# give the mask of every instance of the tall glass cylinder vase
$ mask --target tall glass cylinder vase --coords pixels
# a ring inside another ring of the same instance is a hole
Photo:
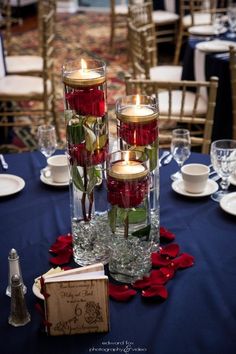
[[[109,259],[107,210],[104,179],[105,173],[105,163],[108,152],[108,131],[106,73],[106,67],[104,62],[99,60],[89,58],[83,59],[84,58],[66,63],[63,67],[64,99],[67,141],[67,145],[70,167],[70,195],[71,211],[73,246],[73,254],[75,262],[82,266],[92,264],[98,262],[107,263]]]
[[[159,243],[160,211],[159,213],[159,176],[158,153],[158,107],[156,98],[144,95],[129,95],[121,98],[117,100],[116,105],[117,125],[118,145],[121,150],[130,150],[137,149],[143,151],[148,155],[150,166],[150,175],[151,179],[150,188],[150,200],[152,231],[153,251],[158,249]]]
[[[107,178],[108,200],[110,205],[108,214],[109,216],[111,255],[110,253],[109,269],[111,276],[118,281],[128,283],[132,283],[144,276],[148,276],[151,266],[152,230],[150,210],[150,186],[149,163],[147,155],[141,151],[133,150],[131,151],[115,151],[109,155],[107,169]]]

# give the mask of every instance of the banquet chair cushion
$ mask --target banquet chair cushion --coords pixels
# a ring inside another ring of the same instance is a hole
[[[17,75],[8,75],[0,79],[0,93],[1,97],[8,96],[20,96],[18,97],[33,95],[37,95],[42,98],[44,92],[43,81],[42,77],[37,77]],[[47,86],[48,92],[51,92],[51,81],[47,80]]]
[[[43,70],[43,58],[39,56],[27,55],[16,55],[14,56],[7,56],[5,57],[7,74],[21,73],[36,72],[42,72]]]
[[[119,4],[121,5],[116,5],[115,8],[115,13],[118,15],[128,15],[128,5],[124,4]]]
[[[179,18],[179,16],[177,14],[166,11],[158,10],[157,11],[153,11],[153,20],[156,25],[161,25],[176,22]]]
[[[211,24],[211,14],[207,13],[198,13],[194,15],[194,25],[198,25]],[[187,28],[191,26],[192,26],[192,19],[191,15],[185,15],[183,19],[183,25],[186,29]]]
[[[178,115],[180,114],[181,110],[181,105],[183,92],[182,91],[174,90],[176,91],[172,91],[171,100],[172,98],[171,111],[173,116]],[[167,91],[163,91],[158,93],[159,107],[159,111],[161,115],[168,115],[169,109],[169,94]],[[184,107],[183,111],[185,115],[192,115],[194,102],[196,98],[196,95],[192,92],[186,92]],[[207,103],[205,99],[205,98],[200,96],[198,102],[196,110],[197,114],[200,115],[206,114],[207,110]]]
[[[159,66],[158,66],[150,68],[150,78],[151,80],[162,81],[177,81],[181,80],[182,72],[182,66],[181,66],[161,65]]]

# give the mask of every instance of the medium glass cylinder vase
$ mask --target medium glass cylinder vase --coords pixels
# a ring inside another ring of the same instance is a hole
[[[70,196],[72,225],[73,247],[73,254],[75,262],[82,266],[100,262],[107,263],[109,259],[107,210],[104,179],[105,173],[105,163],[108,152],[108,125],[107,108],[106,67],[104,62],[96,59],[81,58],[77,60],[66,63],[63,67],[63,72],[65,115],[67,140],[67,147],[69,159],[70,171]]]
[[[151,267],[152,231],[150,208],[150,184],[149,161],[147,156],[143,151],[115,151],[109,155],[107,169],[107,182],[109,209],[108,213],[110,230],[110,243],[111,251],[109,265],[109,270],[112,277],[118,281],[129,283],[135,282],[136,280],[148,275]]]
[[[150,166],[150,200],[152,231],[153,247],[153,251],[158,249],[159,243],[160,211],[159,213],[159,176],[158,153],[158,105],[155,97],[143,95],[129,95],[121,98],[117,100],[116,105],[117,126],[118,146],[121,150],[131,150],[136,149],[144,152],[148,155]]]

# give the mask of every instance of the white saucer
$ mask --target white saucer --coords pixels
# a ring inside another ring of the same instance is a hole
[[[216,40],[208,41],[204,41],[197,44],[196,43],[196,48],[202,51],[207,52],[217,53],[218,52],[225,52],[229,51],[229,46],[234,46],[234,48],[236,44],[235,42],[223,40],[215,39]]]
[[[235,192],[225,195],[220,201],[220,205],[223,210],[228,213],[232,215],[236,216],[236,192]]]
[[[188,32],[193,35],[207,36],[211,35],[210,36],[215,34],[213,25],[196,25],[198,26],[193,26],[188,29]],[[226,32],[227,31],[227,27],[226,29],[225,27],[221,29],[220,34],[222,34]]]
[[[51,186],[60,187],[67,186],[69,185],[69,181],[65,182],[55,182],[49,177],[45,177],[41,172],[40,179],[43,183]]]
[[[200,193],[190,193],[185,191],[183,184],[183,180],[181,179],[179,180],[177,180],[172,183],[172,189],[179,194],[190,197],[202,197],[210,195],[214,193],[218,190],[218,184],[214,181],[212,179],[208,179],[207,184],[207,185],[204,191]]]
[[[23,189],[25,185],[25,181],[20,177],[14,175],[8,174],[0,174],[0,197],[3,196],[8,196],[16,193]]]
[[[236,186],[236,175],[234,175],[236,174],[232,175],[229,177],[229,181],[232,185]]]

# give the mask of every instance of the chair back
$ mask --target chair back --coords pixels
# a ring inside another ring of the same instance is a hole
[[[145,2],[145,3],[129,5],[128,8],[128,20],[132,22],[136,27],[141,27],[153,23],[153,19],[152,15],[153,11],[153,3],[151,2]]]
[[[170,130],[179,127],[185,127],[191,131],[191,142],[192,146],[201,147],[201,153],[209,153],[209,149],[211,142],[211,138],[218,83],[218,78],[213,77],[207,82],[186,81],[170,82],[160,82],[149,80],[139,80],[128,77],[126,79],[126,94],[128,95],[141,94],[150,96],[155,95],[157,98],[159,106],[159,126],[160,130],[159,139],[159,145],[165,147],[170,146],[171,134]],[[208,98],[201,97],[201,87],[208,89]]]
[[[211,14],[212,18],[216,11],[217,5],[217,0],[180,0],[180,22],[182,22],[185,15],[190,15],[191,17],[191,22],[190,22],[188,27],[194,26],[197,25],[196,20],[198,14],[207,13]]]
[[[0,1],[0,27],[5,30],[3,30],[4,38],[4,48],[8,54],[10,52],[11,40],[11,35],[12,35],[11,31],[12,25],[18,21],[12,17],[11,4],[10,0],[3,0],[5,1]]]
[[[4,50],[3,38],[1,34],[0,35],[0,79],[4,77],[6,74],[5,55]]]
[[[157,65],[157,50],[155,36],[155,27],[153,23],[143,26],[139,28],[134,25],[130,20],[128,23],[128,37],[129,49],[131,58],[133,73],[134,78],[143,78],[150,79],[150,68]]]
[[[236,51],[235,47],[230,47],[230,73],[231,83],[232,101],[232,138],[235,139],[236,139]]]

